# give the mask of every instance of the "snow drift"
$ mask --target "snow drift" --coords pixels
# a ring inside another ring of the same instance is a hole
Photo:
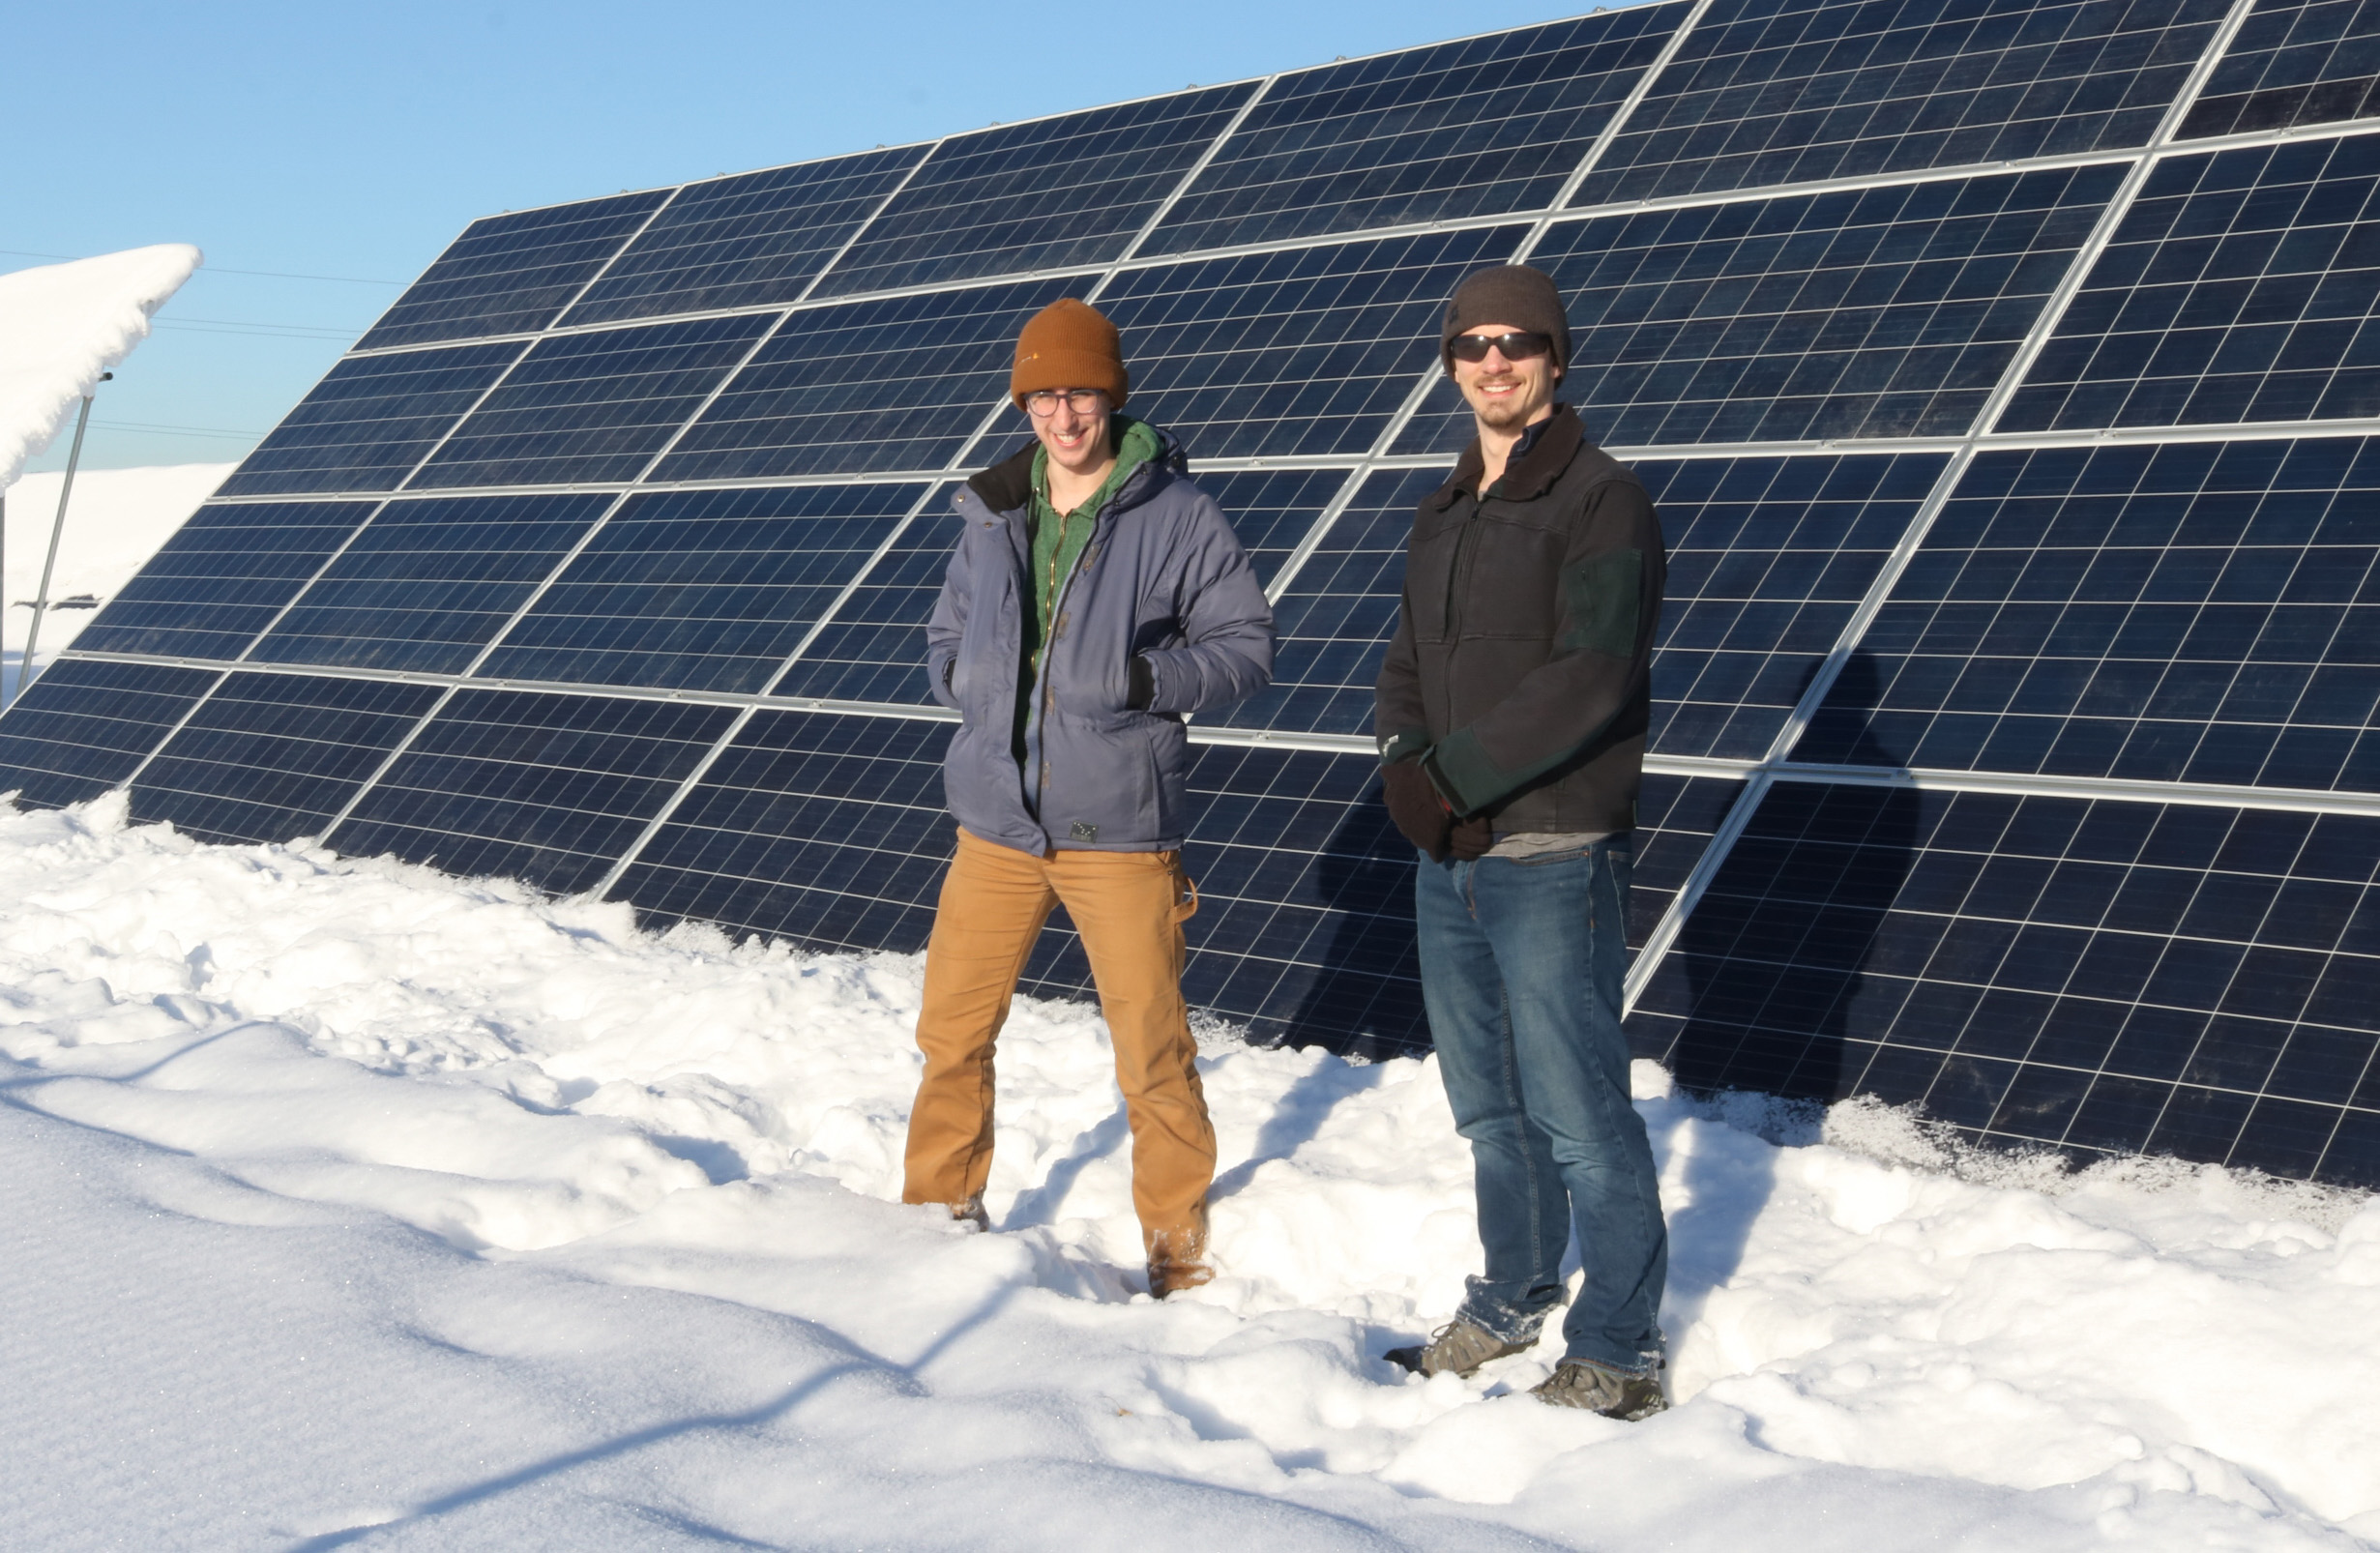
[[[1156,1305],[1139,1290],[1125,1128],[1095,1010],[1022,1002],[1003,1038],[992,1235],[896,1203],[921,967],[914,957],[813,955],[692,928],[640,934],[626,909],[299,846],[216,846],[127,820],[115,794],[73,809],[0,817],[0,1344],[13,1383],[0,1396],[0,1543],[49,1548],[607,1547],[1725,1549],[2355,1548],[2380,1529],[2380,1198],[2146,1160],[2068,1176],[2045,1161],[1956,1156],[1903,1115],[1854,1102],[1818,1121],[1756,1101],[1690,1103],[1649,1063],[1636,1070],[1673,1227],[1673,1411],[1637,1426],[1555,1411],[1518,1393],[1551,1369],[1560,1339],[1461,1380],[1407,1378],[1377,1356],[1447,1315],[1475,1261],[1468,1159],[1429,1061],[1356,1064],[1208,1035],[1199,1065],[1221,1142],[1214,1285]]]

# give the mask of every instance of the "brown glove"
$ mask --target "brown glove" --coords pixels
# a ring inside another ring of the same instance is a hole
[[[1383,769],[1383,798],[1395,825],[1404,837],[1428,855],[1433,862],[1443,862],[1449,855],[1450,837],[1454,829],[1454,816],[1415,756],[1390,765]]]
[[[1451,856],[1459,861],[1473,861],[1484,856],[1493,845],[1492,826],[1484,814],[1454,822],[1449,835],[1448,849]]]

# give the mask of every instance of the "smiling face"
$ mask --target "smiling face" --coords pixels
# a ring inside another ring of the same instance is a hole
[[[1484,429],[1513,435],[1549,410],[1561,374],[1548,351],[1518,361],[1508,360],[1500,349],[1490,349],[1480,362],[1467,362],[1458,357],[1451,363],[1454,381]],[[1465,335],[1492,337],[1523,332],[1514,324],[1484,323],[1465,328]]]
[[[1096,394],[1096,406],[1086,413],[1073,407],[1069,390],[1052,393],[1053,412],[1045,417],[1028,412],[1036,435],[1047,453],[1050,469],[1080,480],[1101,472],[1112,455],[1109,431],[1111,407],[1104,393]]]

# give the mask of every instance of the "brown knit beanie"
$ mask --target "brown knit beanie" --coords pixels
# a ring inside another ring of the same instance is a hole
[[[1453,368],[1452,344],[1456,337],[1485,324],[1504,323],[1550,338],[1554,366],[1566,371],[1571,342],[1564,305],[1550,277],[1526,265],[1507,265],[1477,271],[1458,285],[1445,314],[1441,344],[1442,363],[1451,375]]]
[[[1012,398],[1021,409],[1026,396],[1045,389],[1098,389],[1105,391],[1114,409],[1127,401],[1130,377],[1121,356],[1119,333],[1115,325],[1091,306],[1070,296],[1050,304],[1026,323],[1018,337],[1011,384]]]

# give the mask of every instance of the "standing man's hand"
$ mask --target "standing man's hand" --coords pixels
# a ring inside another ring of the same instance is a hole
[[[1428,855],[1433,862],[1443,862],[1449,855],[1450,839],[1454,827],[1454,816],[1416,756],[1393,763],[1383,770],[1383,798],[1396,827],[1406,838]]]

